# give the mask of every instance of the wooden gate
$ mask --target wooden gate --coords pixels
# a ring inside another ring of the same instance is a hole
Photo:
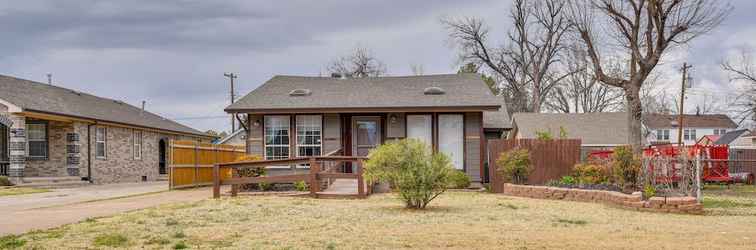
[[[208,143],[200,143],[193,141],[186,141],[172,140],[169,144],[169,185],[170,189],[204,186],[208,186],[213,184],[213,166],[217,164],[233,162],[241,156],[245,155],[246,151],[244,146],[224,145],[220,145]],[[221,179],[231,178],[231,168],[225,168],[221,170]]]
[[[528,184],[535,185],[541,185],[552,179],[558,179],[565,175],[570,174],[574,165],[580,161],[581,139],[560,139],[550,140],[528,139],[496,139],[492,140],[488,140],[489,164],[489,171],[491,190],[496,193],[501,193],[504,181],[497,168],[496,161],[501,153],[512,150],[517,147],[529,150],[531,163],[533,171],[528,178]]]

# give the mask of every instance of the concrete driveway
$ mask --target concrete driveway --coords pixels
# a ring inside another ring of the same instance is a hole
[[[213,195],[209,188],[202,188],[186,190],[168,191],[166,182],[150,182],[146,183],[139,183],[96,185],[67,189],[57,189],[52,192],[0,197],[0,236],[10,234],[18,234],[38,229],[47,229],[70,223],[81,221],[87,218],[107,216],[128,211],[176,202],[195,201],[209,198]]]

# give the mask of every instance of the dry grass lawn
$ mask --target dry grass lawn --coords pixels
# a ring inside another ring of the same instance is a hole
[[[20,195],[38,193],[48,192],[51,190],[38,188],[20,187],[0,187],[0,196]]]
[[[543,249],[547,248],[566,249],[753,249],[756,244],[756,197],[748,197],[714,194],[706,196],[709,213],[703,216],[647,213],[624,210],[599,204],[529,199],[484,193],[466,192],[449,192],[433,202],[427,211],[412,211],[404,209],[394,195],[375,195],[366,200],[318,200],[306,198],[264,197],[243,197],[168,205],[127,213],[113,217],[92,219],[63,227],[16,236],[0,238],[0,246],[36,249],[126,248],[143,249],[388,249],[410,248],[431,249]]]

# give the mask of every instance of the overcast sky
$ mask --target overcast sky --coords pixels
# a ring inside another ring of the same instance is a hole
[[[228,84],[222,73],[231,72],[238,74],[237,93],[241,97],[276,74],[301,75],[319,75],[334,58],[347,54],[358,46],[368,48],[386,64],[390,75],[411,75],[410,65],[422,65],[425,74],[452,73],[458,68],[455,50],[448,45],[446,31],[439,23],[439,17],[477,16],[487,21],[492,30],[493,42],[503,41],[509,26],[509,1],[462,1],[454,0],[432,1],[267,1],[161,1],[143,0],[117,1],[77,0],[51,1],[4,1],[0,6],[0,73],[46,83],[46,73],[52,73],[54,84],[105,97],[122,100],[137,106],[146,99],[148,110],[201,130],[229,130],[228,119],[217,117],[224,115],[223,108],[228,105]],[[693,91],[692,103],[699,101],[696,93],[709,92],[726,97],[731,88],[727,77],[718,67],[722,59],[742,48],[756,48],[756,0],[733,0],[734,12],[717,30],[686,47],[668,54],[660,70],[667,72],[663,80],[669,87],[668,91],[676,91],[679,75],[673,70],[686,61],[693,64],[698,91]]]

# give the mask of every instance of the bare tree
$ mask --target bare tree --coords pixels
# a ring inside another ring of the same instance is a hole
[[[485,65],[492,74],[503,80],[502,90],[509,104],[513,105],[513,110],[521,112],[540,112],[547,97],[561,79],[567,76],[557,74],[556,65],[559,61],[558,53],[564,48],[563,39],[570,27],[568,20],[562,14],[566,5],[564,1],[556,0],[533,1],[525,0],[515,0],[511,13],[514,24],[514,30],[509,33],[509,46],[491,47],[488,43],[488,29],[481,20],[476,18],[452,19],[441,20],[448,30],[451,39],[458,45],[460,52],[460,60],[464,63],[472,62],[478,65]]]
[[[672,48],[686,43],[718,26],[731,10],[730,5],[713,0],[572,0],[569,9],[570,18],[575,26],[578,38],[586,47],[597,78],[601,83],[624,89],[628,115],[629,141],[637,154],[642,147],[642,133],[641,124],[643,111],[640,90],[646,79],[661,60],[665,52]],[[607,55],[618,55],[627,57],[629,66],[628,75],[611,75],[604,71]]]
[[[579,47],[579,45],[575,45],[568,49],[566,54],[563,59],[567,71],[572,73],[565,78],[562,84],[556,86],[555,90],[551,92],[546,106],[551,110],[566,113],[584,113],[621,111],[624,107],[624,103],[622,90],[618,88],[600,84],[589,66],[589,62],[584,49]]]
[[[375,77],[383,75],[386,73],[386,66],[369,51],[365,48],[357,47],[351,55],[341,57],[335,60],[327,67],[330,74],[338,74],[342,76],[352,78]]]
[[[738,57],[728,59],[728,60],[722,63],[722,68],[730,74],[730,82],[741,83],[743,84],[741,86],[737,86],[740,94],[733,99],[728,105],[733,112],[735,117],[738,121],[739,125],[744,123],[746,120],[751,119],[751,121],[756,122],[756,67],[750,51],[743,49]]]

